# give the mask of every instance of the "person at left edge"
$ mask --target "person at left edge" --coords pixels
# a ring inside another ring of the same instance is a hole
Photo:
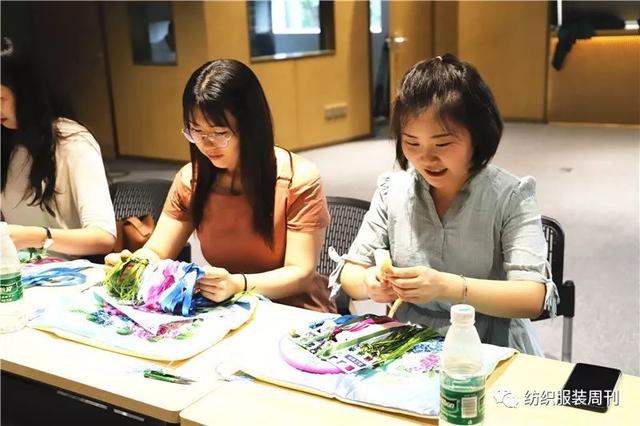
[[[115,216],[99,146],[90,131],[64,113],[29,54],[21,49],[9,37],[1,37],[1,103],[0,108],[2,127],[2,173],[0,206],[3,218],[8,224],[10,236],[18,249],[43,247],[64,257],[74,257],[107,253],[113,248],[116,232]]]

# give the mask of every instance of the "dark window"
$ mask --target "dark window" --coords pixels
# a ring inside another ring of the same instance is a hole
[[[334,5],[332,1],[308,0],[260,0],[248,2],[250,41],[250,47],[252,59],[277,59],[330,53],[334,52]]]
[[[129,12],[133,59],[134,65],[177,65],[172,7],[171,2],[130,2],[128,6]]]

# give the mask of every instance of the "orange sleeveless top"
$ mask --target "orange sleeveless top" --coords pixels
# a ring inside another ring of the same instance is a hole
[[[196,232],[204,258],[212,265],[226,269],[231,273],[259,273],[279,268],[284,265],[286,245],[286,235],[288,231],[309,232],[327,227],[330,219],[325,196],[319,175],[313,163],[300,156],[275,147],[278,177],[276,184],[274,211],[274,233],[273,248],[269,247],[258,233],[253,230],[253,210],[246,195],[226,195],[211,193],[204,206],[203,219]],[[177,220],[191,222],[192,171],[190,163],[177,172],[162,212]],[[336,312],[335,305],[329,298],[326,278],[316,273],[310,292],[287,297],[276,302],[323,312]]]

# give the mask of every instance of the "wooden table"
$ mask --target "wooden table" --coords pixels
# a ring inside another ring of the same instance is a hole
[[[551,405],[534,404],[534,398],[525,399],[525,393],[541,396],[543,392],[558,394],[572,370],[574,364],[522,354],[518,354],[508,360],[501,363],[488,378],[485,411],[485,425],[593,425],[636,425],[640,417],[640,377],[623,375],[618,384],[619,405],[612,405],[606,413],[598,413],[570,407],[555,406],[555,397]],[[362,407],[303,392],[296,391],[262,382],[228,382],[183,411],[180,416],[182,425],[208,425],[212,424],[235,425],[255,424],[266,425],[302,425],[306,426],[336,424],[361,424],[369,426],[428,424],[438,425],[437,419],[424,419]],[[273,335],[273,328],[281,328],[282,333],[289,329],[292,323],[302,321],[299,315],[305,311],[275,304],[270,306],[262,306],[257,320],[246,329],[254,334]],[[515,409],[496,402],[494,391],[503,389],[510,391],[520,402]],[[236,353],[241,356],[241,347],[236,347]],[[307,310],[306,315],[313,318]]]
[[[438,421],[379,411],[259,382],[255,383],[238,382],[226,384],[181,412],[181,424],[187,426],[219,424],[232,425],[258,424],[262,426],[269,425],[288,425],[323,426],[335,424],[376,426],[401,425],[437,425]],[[640,377],[623,375],[618,385],[619,393],[619,406],[612,405],[606,413],[598,413],[569,407],[524,405],[524,395],[527,390],[531,392],[554,391],[561,389],[574,364],[520,354],[501,364],[488,379],[485,412],[485,425],[580,425],[636,425],[640,417]],[[509,408],[502,404],[497,405],[492,392],[497,389],[507,389],[520,400],[517,408]]]
[[[210,349],[188,360],[170,365],[181,375],[198,380],[194,384],[187,386],[145,379],[139,371],[143,366],[158,366],[163,364],[111,352],[69,341],[44,332],[27,328],[15,333],[0,335],[0,353],[2,370],[61,391],[79,395],[97,403],[103,403],[124,413],[163,423],[239,425],[251,424],[270,425],[301,424],[305,426],[335,424],[364,424],[368,426],[398,424],[437,424],[437,420],[428,420],[361,407],[318,396],[258,382],[240,381],[225,382],[225,371],[233,371],[234,364],[256,341],[288,330],[293,324],[318,318],[318,313],[271,303],[260,303],[253,319]],[[635,424],[640,417],[640,378],[624,374],[619,383],[619,406],[612,405],[605,414],[565,407],[524,405],[524,392],[559,391],[572,369],[572,364],[519,354],[498,366],[488,380],[485,425],[546,425]],[[36,288],[25,291],[25,300],[32,308],[75,288]],[[509,408],[494,401],[493,390],[506,389],[520,400],[518,408]]]
[[[52,387],[54,391],[74,394],[88,399],[90,403],[107,405],[109,410],[115,408],[120,416],[130,415],[175,424],[179,423],[179,413],[191,404],[209,394],[225,382],[220,381],[212,366],[216,364],[216,356],[223,356],[225,351],[206,351],[186,361],[173,363],[170,367],[175,369],[180,375],[196,379],[196,383],[187,386],[143,378],[142,370],[146,367],[166,367],[168,363],[156,362],[119,354],[63,339],[52,334],[26,327],[22,330],[11,334],[0,335],[0,354],[2,371]],[[79,291],[77,287],[62,288],[33,288],[25,290],[25,302],[32,309],[45,305],[48,301],[66,292]],[[98,282],[99,278],[94,277],[93,282]]]
[[[180,422],[179,413],[192,404],[215,391],[226,383],[220,376],[221,369],[232,368],[234,361],[265,327],[280,327],[285,333],[294,322],[314,320],[319,313],[261,301],[253,318],[237,331],[231,333],[213,347],[187,360],[173,363],[169,366],[180,375],[193,379],[197,382],[187,386],[143,378],[141,370],[145,367],[166,367],[167,363],[156,362],[111,352],[60,338],[52,334],[26,327],[18,332],[0,335],[0,354],[2,371],[51,388],[54,393],[70,393],[72,397],[86,398],[93,406],[106,405],[105,409],[124,417],[141,418],[156,424],[176,424]],[[79,287],[51,288],[32,288],[25,290],[25,302],[31,311],[46,305],[51,300],[67,292],[80,291],[90,286]],[[101,280],[102,270],[96,269],[91,274],[90,281],[94,283]]]

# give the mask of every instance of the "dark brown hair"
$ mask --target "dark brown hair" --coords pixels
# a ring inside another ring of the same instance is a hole
[[[269,246],[273,246],[273,216],[277,173],[271,113],[263,90],[257,78],[250,68],[238,61],[229,59],[221,59],[205,63],[192,74],[186,85],[183,95],[183,121],[186,129],[193,120],[193,112],[197,107],[213,125],[230,127],[226,114],[233,116],[236,121],[236,130],[240,144],[240,164],[242,184],[253,210],[253,228],[265,241]],[[190,144],[190,151],[195,183],[191,205],[194,226],[199,227],[202,221],[205,203],[220,171],[194,144]]]
[[[462,125],[470,132],[473,151],[470,172],[476,173],[484,168],[495,154],[501,138],[503,124],[498,109],[491,91],[471,64],[459,61],[454,55],[446,54],[435,58],[418,62],[404,75],[399,92],[394,102],[391,123],[391,129],[396,141],[396,160],[403,170],[407,169],[408,161],[403,152],[401,142],[402,128],[407,118],[418,114],[430,107],[434,108],[435,115],[439,117],[445,128],[452,122]]]

